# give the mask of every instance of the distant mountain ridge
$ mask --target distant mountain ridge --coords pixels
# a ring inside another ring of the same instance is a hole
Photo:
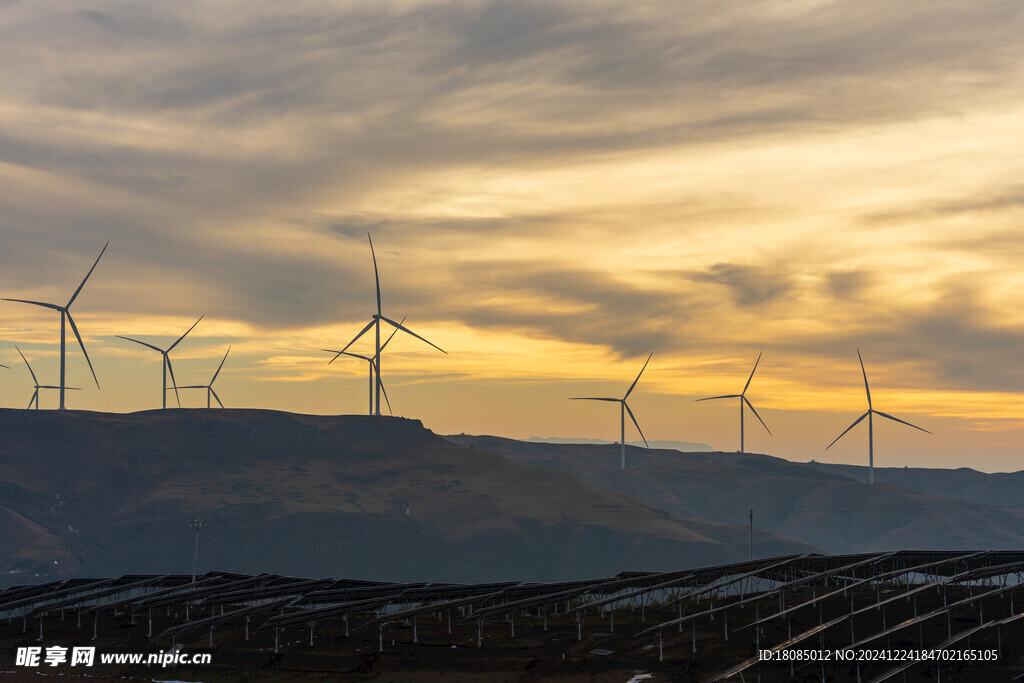
[[[653,440],[646,443],[652,448],[678,450],[682,452],[708,452],[713,450],[709,444],[664,440],[657,441]],[[602,445],[619,443],[600,439],[569,438],[555,437],[535,437],[526,438],[525,442],[538,443],[567,444],[583,444]],[[626,445],[641,447],[645,446],[644,441],[629,441]]]
[[[452,444],[410,419],[366,416],[313,416],[262,410],[159,410],[128,414],[0,409],[0,584],[11,584],[70,576],[189,572],[194,536],[189,524],[198,513],[205,520],[200,535],[199,568],[252,573],[265,572],[304,576],[344,576],[382,580],[483,581],[508,579],[543,581],[613,575],[623,570],[661,570],[743,560],[748,554],[747,527],[687,519],[617,492],[589,486],[569,476],[518,464],[496,454]],[[815,546],[773,535],[765,540],[774,555],[815,551]]]
[[[620,470],[618,445],[552,444],[518,441],[496,436],[447,436],[451,441],[495,452],[517,462],[569,474],[589,484],[619,491],[681,516],[742,525],[753,507],[755,528],[808,542],[834,554],[903,549],[1024,549],[1024,511],[986,504],[984,496],[1011,486],[1020,473],[998,477],[967,470],[935,470],[921,480],[932,490],[915,490],[893,470],[887,470],[873,487],[857,479],[858,469],[795,463],[767,455],[714,452],[698,453],[627,447],[628,470]],[[965,499],[964,491],[980,500]]]
[[[945,497],[1016,509],[1024,509],[1024,471],[1004,473],[986,473],[968,468],[946,469],[895,467],[884,468],[874,467],[875,481]],[[837,474],[859,481],[866,481],[868,477],[868,468],[864,466],[823,463],[813,461],[802,465],[819,471]]]

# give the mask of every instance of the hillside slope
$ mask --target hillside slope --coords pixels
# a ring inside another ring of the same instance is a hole
[[[360,416],[311,416],[259,410],[171,410],[126,414],[0,410],[0,576],[6,584],[67,575],[190,572],[194,535],[188,525],[197,513],[205,519],[200,536],[200,569],[404,580],[488,581],[498,579],[555,580],[611,574],[624,570],[658,570],[734,561],[747,557],[746,528],[685,519],[619,493],[590,487],[569,476],[514,463],[503,457],[445,442],[414,420]],[[807,552],[813,547],[775,536],[769,540],[773,553]]]
[[[892,485],[944,497],[971,501],[1018,510],[1024,509],[1024,471],[1005,473],[986,473],[968,468],[948,469],[924,468],[883,468],[875,467],[875,482]],[[867,481],[869,468],[862,466],[811,462],[801,464],[809,468],[842,476],[859,481]]]
[[[569,474],[589,484],[619,491],[679,515],[735,524],[747,522],[749,509],[753,507],[755,528],[808,542],[834,553],[852,553],[894,549],[1024,549],[1024,513],[983,504],[949,498],[882,483],[871,486],[842,475],[833,468],[816,468],[765,455],[730,453],[686,453],[629,447],[627,457],[630,468],[624,472],[619,469],[619,447],[566,444],[536,444],[495,436],[448,436],[453,442],[498,453],[514,461]],[[761,556],[768,552],[759,546],[760,532],[755,536],[755,552]]]

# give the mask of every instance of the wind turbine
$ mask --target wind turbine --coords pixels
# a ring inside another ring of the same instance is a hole
[[[16,349],[21,356],[27,367],[33,380],[35,387],[34,392],[28,404],[26,409],[30,409],[34,402],[36,410],[39,410],[39,389],[59,389],[62,387],[49,385],[40,385],[27,359],[17,346],[15,346]],[[66,390],[80,390],[80,389],[73,387],[67,387]]]
[[[652,352],[634,381],[629,388],[623,398],[593,397],[578,397],[570,398],[570,400],[592,400],[599,401],[616,402],[620,403],[620,434],[621,456],[621,469],[625,470],[625,455],[626,449],[624,437],[625,423],[625,414],[628,412],[631,419],[636,427],[648,449],[650,449],[636,419],[626,402],[626,400],[636,385],[653,354]]]
[[[377,312],[373,315],[371,321],[338,353],[343,353],[372,327],[375,327],[375,352],[374,356],[376,368],[376,400],[375,415],[380,415],[380,409],[379,405],[382,386],[380,367],[380,353],[382,349],[380,338],[380,324],[382,320],[398,330],[401,330],[437,349],[443,353],[448,354],[444,350],[396,322],[382,315],[381,296],[378,270],[372,243],[372,238],[367,233],[374,265],[376,289]]]
[[[369,363],[369,414],[373,415],[373,397],[374,371],[377,365],[374,358],[346,351],[340,351],[325,349],[321,349],[324,351],[337,354],[327,364],[331,364],[342,355],[346,355],[364,360]],[[389,413],[393,413],[382,379],[381,381],[381,389],[384,395],[384,398],[389,409]],[[382,352],[397,332],[396,328],[381,347]],[[405,319],[404,316],[401,322],[404,323]]]
[[[65,340],[66,336],[65,321],[69,322],[75,336],[78,341],[92,373],[98,390],[99,383],[76,325],[70,313],[70,307],[77,297],[95,268],[109,244],[109,240],[105,245],[91,268],[66,305],[62,307],[56,304],[18,299],[3,299],[7,301],[19,302],[57,310],[61,313],[61,333],[60,374],[60,394],[59,409],[65,410]]]
[[[857,352],[861,367],[864,380],[868,404],[868,411],[863,414],[836,438],[825,450],[827,450],[843,436],[866,417],[868,418],[869,438],[869,484],[874,484],[873,467],[873,415],[877,414],[881,417],[906,425],[927,433],[932,434],[931,432],[910,423],[887,414],[873,409],[866,373],[859,349],[858,348]]]
[[[740,453],[744,453],[744,403],[748,406],[767,431],[771,435],[770,431],[757,413],[753,406],[745,396],[745,393],[748,388],[763,352],[762,350],[758,357],[754,367],[742,392],[738,395],[727,395],[698,399],[697,401],[713,400],[731,398],[739,398],[740,410],[740,426],[741,444]]]
[[[168,371],[170,372],[173,387],[175,391],[179,407],[180,407],[180,399],[170,360],[168,355],[185,337],[205,316],[204,313],[187,331],[165,350],[148,343],[129,337],[117,335],[120,338],[140,344],[156,351],[162,354],[163,362],[163,381],[162,404],[163,409],[166,409],[166,396],[167,390],[166,383]]]
[[[208,385],[194,385],[178,387],[182,389],[207,389],[207,409],[211,408],[211,396],[216,399],[222,410],[224,406],[213,388],[213,385],[230,351],[231,347],[230,345],[221,362]]]

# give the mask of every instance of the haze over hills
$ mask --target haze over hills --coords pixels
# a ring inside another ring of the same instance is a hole
[[[848,553],[895,549],[1024,549],[1024,515],[1021,511],[947,497],[888,483],[885,477],[873,486],[846,476],[832,467],[808,466],[765,455],[732,453],[695,453],[628,447],[626,472],[619,468],[619,446],[529,443],[496,436],[447,436],[451,441],[504,455],[515,461],[569,474],[589,484],[622,492],[678,515],[736,524],[745,522],[751,506],[755,511],[754,527],[817,545],[829,552]],[[963,485],[968,491],[980,472],[935,470],[930,478],[952,491]],[[991,480],[1001,486],[1016,475]],[[755,538],[755,554],[767,554],[758,544]],[[965,481],[958,485],[957,476],[962,473]]]
[[[687,519],[614,491],[589,486],[568,475],[533,468],[487,452],[453,444],[429,432],[417,420],[360,416],[312,416],[261,410],[164,410],[127,414],[0,409],[0,580],[10,584],[72,575],[187,572],[191,569],[193,532],[188,525],[197,513],[206,521],[200,536],[200,570],[268,572],[306,576],[346,576],[385,580],[484,581],[501,579],[558,580],[614,574],[624,570],[658,570],[742,560],[747,557],[747,527]],[[765,541],[772,554],[814,551],[808,544],[773,536]]]

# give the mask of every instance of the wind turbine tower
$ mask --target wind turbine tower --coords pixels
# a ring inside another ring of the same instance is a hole
[[[179,407],[180,407],[180,399],[169,356],[169,352],[178,345],[205,316],[205,313],[179,338],[165,350],[143,341],[125,336],[117,335],[120,338],[145,346],[162,354],[163,365],[163,377],[162,408],[166,410],[166,402],[167,388],[166,384],[168,371],[170,373],[173,387],[175,391]]]
[[[382,349],[380,337],[380,322],[384,321],[393,327],[417,338],[447,355],[444,350],[396,322],[382,315],[381,295],[378,269],[373,248],[372,239],[368,233],[375,275],[377,310],[372,319],[339,353],[347,351],[349,347],[364,335],[371,327],[375,327],[375,351],[374,355],[376,368],[375,415],[380,415],[381,378],[380,365],[380,353]]]
[[[758,357],[754,367],[742,392],[738,395],[727,395],[698,399],[697,401],[715,400],[720,399],[735,398],[739,398],[740,416],[740,428],[741,444],[740,453],[745,453],[744,432],[744,404],[746,404],[754,414],[765,429],[771,436],[771,433],[750,402],[744,395],[749,386],[762,354],[763,350]]]
[[[224,406],[213,388],[213,385],[231,349],[230,345],[208,385],[194,385],[178,387],[182,389],[207,389],[207,409],[211,408],[211,396],[216,400],[223,410]]]
[[[620,439],[621,469],[626,470],[625,460],[626,448],[624,436],[625,430],[625,416],[627,412],[636,427],[642,438],[646,447],[650,449],[640,427],[626,401],[653,355],[652,352],[634,381],[629,388],[623,398],[599,397],[574,397],[569,400],[590,400],[612,402],[616,402],[620,403]]]
[[[341,351],[326,349],[321,350],[336,354],[327,364],[331,364],[342,355],[358,358],[368,362],[369,378],[369,415],[373,415],[374,397],[374,373],[377,366],[376,357],[373,358],[347,351]],[[382,379],[380,385],[384,398],[389,409],[389,413],[393,413]],[[396,328],[381,347],[380,351],[383,351],[398,331]],[[405,317],[399,322],[404,323]]]
[[[34,386],[34,392],[30,400],[26,409],[30,409],[34,402],[36,410],[39,410],[39,393],[40,389],[61,389],[57,386],[47,385],[40,385],[31,366],[18,346],[14,346],[21,356],[27,367],[33,380]],[[66,387],[67,390],[79,390],[78,388],[72,387]]]
[[[843,436],[866,417],[868,418],[869,440],[869,484],[874,484],[873,465],[873,415],[875,414],[888,419],[914,428],[929,434],[932,432],[882,412],[873,409],[870,391],[862,358],[858,348],[857,352],[861,367],[864,381],[868,404],[868,411],[860,416],[825,449],[826,451]]]
[[[79,294],[109,245],[109,240],[105,245],[91,268],[66,305],[62,306],[50,303],[17,299],[3,299],[7,301],[19,302],[59,311],[61,315],[60,386],[59,410],[65,410],[66,373],[65,369],[66,353],[66,329],[65,320],[69,323],[91,370],[98,390],[99,383],[79,332],[70,312],[70,307]]]

